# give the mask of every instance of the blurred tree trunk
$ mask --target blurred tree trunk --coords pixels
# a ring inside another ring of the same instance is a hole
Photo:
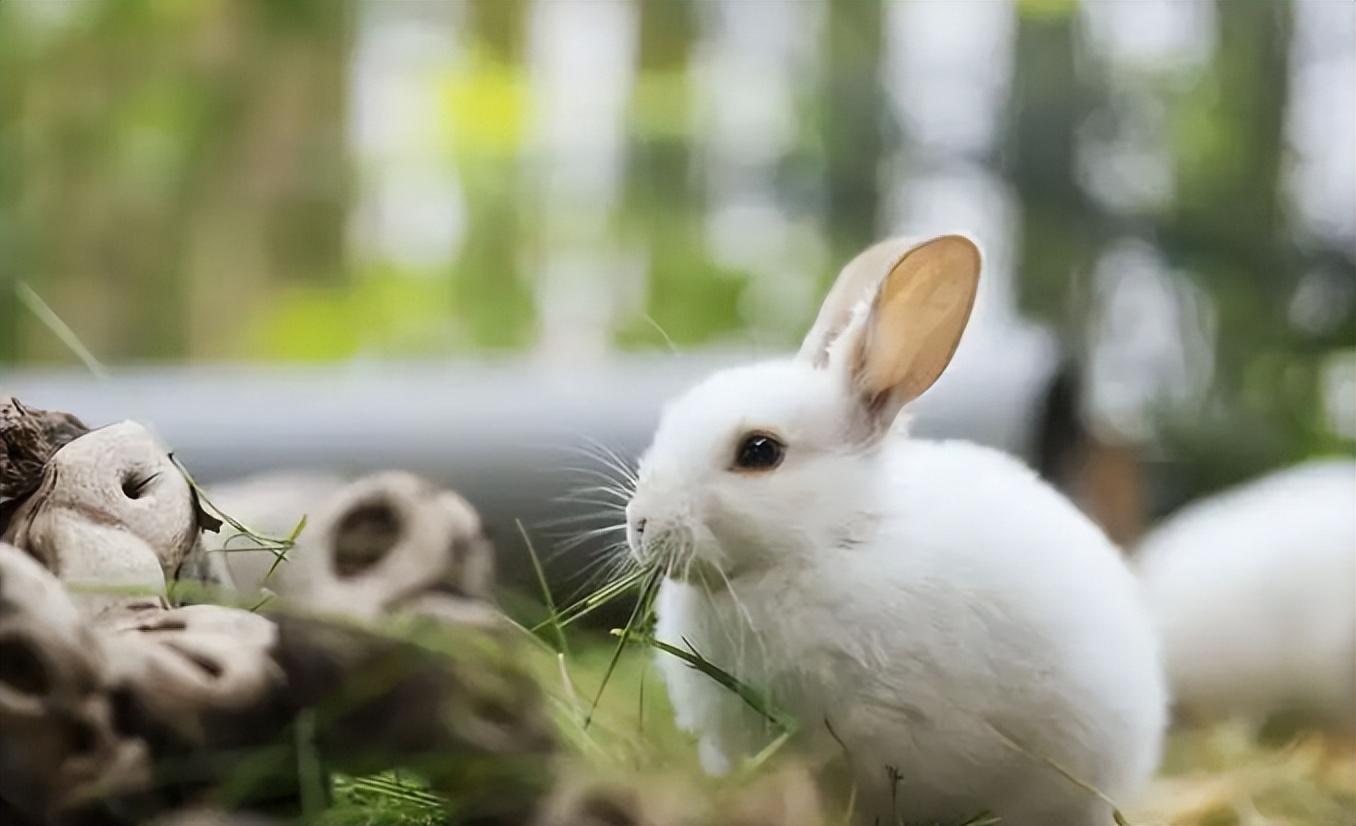
[[[827,26],[824,85],[819,129],[826,156],[826,194],[827,224],[836,267],[877,239],[882,161],[885,154],[886,126],[890,111],[881,77],[881,63],[884,41],[884,12],[882,0],[829,0],[826,6]]]
[[[1015,269],[1020,311],[1053,325],[1074,359],[1083,364],[1082,322],[1087,312],[1087,278],[1096,254],[1087,200],[1075,177],[1076,132],[1086,113],[1087,93],[1078,80],[1075,64],[1076,40],[1079,34],[1076,3],[1018,3],[1015,54],[1003,157],[1003,167],[1022,205],[1017,231]]]
[[[174,81],[162,82],[151,95],[137,95],[148,74],[176,76],[159,45],[165,42],[158,18],[144,7],[120,15],[106,2],[72,7],[82,25],[56,25],[42,38],[27,38],[33,22],[11,4],[0,12],[9,43],[3,50],[3,95],[5,188],[4,222],[15,237],[4,249],[5,268],[14,267],[11,278],[28,281],[99,358],[111,359],[144,354],[145,343],[156,336],[177,344],[182,328],[178,325],[137,325],[136,310],[167,251],[155,241],[166,238],[165,217],[174,207],[157,201],[129,170],[128,145],[135,127],[153,127]],[[18,318],[11,338],[16,356],[31,361],[72,362],[70,354],[43,324],[12,300],[12,288],[6,285],[3,304]],[[173,165],[174,136],[153,155],[144,149],[139,160],[162,169]],[[154,294],[156,302],[176,304],[181,293],[175,284]],[[127,67],[125,55],[136,48],[140,62]],[[130,103],[142,103],[141,109],[129,117]]]
[[[468,326],[468,345],[496,348],[523,345],[531,338],[534,316],[533,281],[522,272],[524,262],[532,259],[522,248],[529,236],[522,223],[532,210],[522,202],[532,192],[524,178],[521,151],[524,132],[523,117],[500,126],[510,133],[499,137],[499,144],[458,145],[456,151],[467,211],[466,232],[452,278],[455,317]],[[512,96],[513,101],[495,100],[516,113],[525,96],[520,81],[526,46],[527,0],[473,0],[465,5],[466,46],[471,53],[473,74],[467,83],[481,85],[487,95]],[[498,83],[501,78],[515,78],[507,84]],[[458,124],[458,137],[468,131]],[[483,113],[462,113],[481,118]]]
[[[1302,272],[1285,223],[1281,178],[1285,148],[1284,131],[1289,81],[1293,7],[1287,0],[1264,3],[1216,2],[1216,46],[1205,75],[1182,102],[1176,126],[1177,199],[1161,228],[1161,242],[1171,261],[1199,282],[1212,298],[1218,323],[1214,393],[1229,421],[1178,422],[1175,449],[1193,459],[1187,466],[1202,476],[1188,484],[1197,489],[1213,489],[1319,449],[1322,425],[1318,416],[1319,348],[1307,348],[1288,318],[1289,305]]]
[[[22,149],[18,134],[21,124],[20,80],[24,77],[27,56],[17,27],[14,4],[0,5],[0,77],[11,81],[0,84],[0,366],[17,362],[21,351],[20,339],[22,314],[16,292],[17,281],[29,270],[27,238],[21,224],[20,203],[24,185],[22,164],[16,163]]]
[[[182,180],[178,218],[169,238],[182,238],[183,247],[162,280],[187,279],[190,286],[186,313],[189,357],[218,358],[234,354],[246,317],[275,290],[294,282],[342,283],[349,182],[346,145],[348,62],[355,30],[355,14],[351,1],[308,0],[282,6],[226,3],[205,23],[221,41],[218,60],[203,64],[201,80],[212,116],[199,124],[193,172]],[[167,314],[150,299],[142,306],[147,325]]]
[[[1087,363],[1085,323],[1090,309],[1090,275],[1099,251],[1098,222],[1092,217],[1093,207],[1075,175],[1077,133],[1089,110],[1090,92],[1082,83],[1075,64],[1079,33],[1078,8],[1074,2],[1017,4],[1015,59],[1003,154],[1003,168],[1021,202],[1016,236],[1015,274],[1020,311],[1053,326],[1067,355],[1066,377],[1082,389]],[[1128,546],[1141,532],[1145,513],[1143,481],[1136,450],[1092,430],[1085,418],[1082,390],[1067,400],[1068,410],[1059,432],[1047,435],[1050,445],[1066,455],[1050,479],[1072,497],[1119,545]]]
[[[1172,255],[1199,277],[1203,285],[1216,297],[1222,340],[1253,341],[1267,347],[1283,346],[1287,337],[1286,305],[1298,275],[1291,269],[1283,244],[1286,236],[1280,182],[1289,73],[1292,8],[1287,0],[1264,3],[1216,2],[1216,47],[1208,72],[1183,109],[1179,125],[1176,168],[1178,192],[1165,240]],[[1238,382],[1243,365],[1236,362],[1234,350],[1221,352],[1222,378],[1231,383]]]
[[[700,30],[699,7],[694,0],[644,0],[635,4],[638,20],[638,72],[628,111],[625,183],[620,217],[628,242],[641,250],[645,263],[645,313],[678,344],[696,343],[738,327],[737,293],[742,283],[730,273],[720,271],[711,261],[704,236],[705,206],[702,172],[691,149],[696,142],[691,114],[692,52]],[[643,318],[630,320],[617,333],[622,344],[663,345],[663,336]]]
[[[0,117],[23,128],[5,131],[5,164],[22,171],[23,185],[4,201],[24,244],[24,274],[97,356],[110,361],[232,355],[251,307],[267,300],[269,288],[280,278],[339,278],[347,188],[344,149],[347,63],[353,20],[351,0],[307,0],[283,4],[207,2],[182,6],[105,1],[71,6],[20,58],[5,49],[7,90]],[[46,329],[29,322],[15,350],[34,360],[71,360]]]

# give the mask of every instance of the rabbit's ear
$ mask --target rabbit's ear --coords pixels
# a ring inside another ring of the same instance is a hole
[[[854,388],[860,394],[868,414],[878,427],[887,428],[902,406],[925,392],[939,377],[954,355],[971,313],[976,294],[981,263],[980,252],[972,241],[960,235],[946,235],[924,242],[908,250],[890,266],[861,325],[850,334],[857,336],[846,358]]]
[[[813,325],[803,341],[797,358],[820,368],[828,365],[831,346],[852,322],[857,308],[871,300],[878,286],[894,264],[914,246],[917,241],[901,238],[894,238],[875,244],[853,258],[841,271],[824,301]]]

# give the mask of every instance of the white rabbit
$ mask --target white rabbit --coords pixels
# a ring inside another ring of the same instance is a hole
[[[659,638],[679,647],[688,644],[716,665],[762,690],[800,722],[799,744],[815,758],[846,754],[863,823],[956,823],[987,810],[1006,826],[1081,826],[1111,823],[1109,806],[1047,762],[1114,797],[1131,793],[1156,766],[1166,714],[1165,691],[1150,621],[1138,601],[1136,583],[1111,542],[1077,509],[1013,458],[969,443],[921,443],[893,427],[901,407],[931,386],[953,355],[973,304],[980,264],[977,247],[962,236],[943,236],[917,246],[895,240],[872,247],[845,267],[797,357],[718,372],[669,405],[639,469],[637,486],[627,508],[629,546],[642,563],[666,569],[657,605]],[[768,743],[768,725],[728,690],[674,657],[659,659],[680,725],[698,735],[702,764],[717,774]]]
[[[1149,608],[1159,626],[1167,671],[1176,701],[1194,713],[1229,713],[1261,718],[1273,712],[1299,712],[1329,724],[1356,726],[1356,461],[1331,459],[1294,466],[1188,506],[1164,522],[1140,544],[1138,559]]]

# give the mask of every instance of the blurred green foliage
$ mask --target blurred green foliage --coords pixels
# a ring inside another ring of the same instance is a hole
[[[494,349],[523,350],[537,342],[542,311],[538,271],[555,251],[538,205],[542,172],[532,139],[531,4],[528,0],[470,0],[449,4],[461,58],[436,77],[436,133],[426,136],[460,187],[465,223],[445,262],[424,266],[355,257],[349,233],[362,173],[349,142],[355,45],[372,5],[353,0],[86,0],[76,3],[0,0],[0,280],[29,282],[105,361],[332,360],[356,356],[435,357]],[[1076,364],[1084,359],[1093,267],[1114,239],[1136,236],[1153,244],[1173,273],[1201,287],[1219,318],[1216,388],[1206,409],[1170,421],[1187,453],[1225,440],[1239,465],[1217,472],[1223,476],[1342,445],[1319,416],[1319,371],[1327,354],[1356,340],[1352,309],[1320,330],[1297,328],[1287,311],[1302,280],[1318,269],[1348,285],[1356,282],[1356,253],[1297,236],[1286,200],[1284,122],[1295,56],[1292,3],[1215,3],[1211,49],[1204,66],[1126,67],[1097,54],[1075,0],[1023,0],[1013,4],[1011,78],[1001,136],[983,161],[1016,194],[1016,281],[1019,308],[1058,330]],[[611,318],[610,340],[619,348],[664,347],[656,325],[682,347],[748,336],[752,276],[712,252],[708,229],[708,158],[692,96],[703,44],[720,16],[696,0],[631,0],[635,73],[626,104],[621,191],[603,230],[617,249],[639,256],[644,287]],[[832,261],[842,261],[882,231],[884,175],[925,173],[887,102],[888,4],[880,0],[822,3],[812,82],[796,88],[791,141],[772,165],[774,190],[797,227],[811,227]],[[1127,88],[1151,96],[1164,111],[1174,184],[1167,202],[1139,209],[1110,209],[1090,193],[1076,162],[1086,124],[1112,110]],[[39,364],[69,361],[60,344],[12,298],[8,283],[0,285],[0,363]],[[805,319],[782,318],[760,343],[791,343]]]

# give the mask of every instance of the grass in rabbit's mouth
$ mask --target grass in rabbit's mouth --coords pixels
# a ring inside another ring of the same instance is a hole
[[[637,643],[678,659],[706,676],[736,696],[773,726],[777,734],[770,744],[750,761],[751,766],[761,765],[793,735],[797,728],[796,721],[772,703],[766,692],[758,690],[706,659],[689,640],[684,639],[682,648],[654,637],[654,606],[665,572],[662,566],[656,565],[634,568],[561,610],[557,609],[538,555],[526,530],[519,524],[519,530],[526,544],[548,614],[546,618],[530,629],[534,634],[551,629],[563,659],[568,657],[566,626],[636,590],[636,601],[625,625],[610,632],[617,639],[583,723],[584,730],[589,727],[620,660],[629,645]],[[639,717],[643,719],[643,699]]]
[[[625,626],[614,631],[618,639],[589,712],[584,722],[585,729],[590,725],[602,696],[621,656],[628,643],[640,633],[647,633],[653,622],[654,615],[653,608],[663,574],[659,567],[641,570],[640,592],[635,605]]]

